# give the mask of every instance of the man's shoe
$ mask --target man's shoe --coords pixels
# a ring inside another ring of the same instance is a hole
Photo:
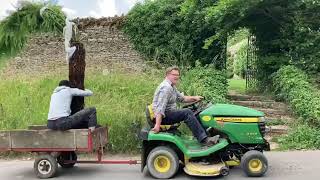
[[[220,137],[220,135],[217,135],[213,137],[208,137],[203,140],[202,144],[205,146],[212,146],[218,143],[218,141]]]
[[[95,130],[95,126],[91,127],[87,128],[92,132]]]
[[[98,124],[94,127],[97,128],[101,128],[102,126]]]

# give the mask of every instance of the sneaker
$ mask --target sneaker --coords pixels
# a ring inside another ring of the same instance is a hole
[[[208,137],[203,140],[202,144],[206,146],[212,146],[218,143],[218,141],[220,137],[220,135],[217,135],[213,137]]]
[[[89,127],[89,129],[92,133],[95,129],[94,125],[93,127]]]
[[[101,128],[102,126],[98,124],[94,127],[97,128]]]

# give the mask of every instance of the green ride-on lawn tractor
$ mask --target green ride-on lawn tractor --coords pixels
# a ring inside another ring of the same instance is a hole
[[[207,104],[203,102],[197,102],[185,106],[185,108],[190,108],[206,130],[209,136],[221,135],[218,143],[209,147],[201,145],[194,137],[181,134],[178,128],[179,124],[171,125],[161,125],[161,129],[159,133],[155,133],[151,130],[154,125],[154,116],[151,105],[147,106],[146,113],[149,127],[142,129],[139,136],[142,141],[142,160],[141,171],[147,166],[149,173],[156,178],[165,179],[173,177],[177,172],[179,167],[183,167],[185,173],[194,176],[227,176],[231,167],[240,165],[247,176],[256,177],[264,176],[268,168],[268,162],[263,153],[264,150],[270,150],[269,143],[263,138],[266,131],[264,113],[250,108],[228,104]]]

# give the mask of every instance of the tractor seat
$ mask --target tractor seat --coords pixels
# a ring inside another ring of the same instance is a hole
[[[147,105],[146,110],[146,116],[147,122],[151,128],[153,128],[155,124],[155,120],[154,113],[152,109],[152,103],[151,105]],[[172,132],[177,131],[177,128],[182,124],[180,123],[174,123],[176,124],[168,125],[160,125],[160,132]]]

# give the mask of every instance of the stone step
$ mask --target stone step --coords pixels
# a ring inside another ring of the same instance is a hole
[[[292,114],[289,111],[281,109],[277,109],[265,108],[254,108],[254,109],[265,113],[265,116],[269,117],[282,119],[282,116],[284,116],[288,117]]]
[[[277,125],[273,126],[267,126],[268,130],[269,129],[267,134],[271,136],[275,134],[287,134],[287,133],[289,129],[289,127],[285,125]]]
[[[232,103],[237,105],[253,108],[264,108],[281,109],[285,109],[287,110],[288,108],[286,104],[278,102],[272,101],[253,101],[249,100],[251,101],[232,101]]]
[[[289,127],[284,125],[277,125],[275,126],[267,126],[266,128],[268,129],[267,133],[266,133],[264,138],[268,141],[270,145],[270,149],[273,150],[275,150],[279,148],[279,144],[275,141],[274,142],[274,137],[278,137],[284,134],[287,134],[289,129]]]
[[[264,138],[269,142],[270,146],[270,150],[277,150],[279,148],[279,144],[273,140],[273,136],[271,136],[267,134]]]
[[[291,122],[295,120],[292,116],[291,118],[291,115],[284,115],[270,114],[265,114],[265,118],[268,119],[278,119],[289,120],[287,121]]]
[[[283,116],[280,118],[274,118],[266,116],[265,119],[266,117],[266,122],[272,124],[288,124],[294,122],[295,119],[291,117],[287,116]]]
[[[227,96],[227,100],[228,99],[232,101],[259,101],[268,102],[272,102],[274,101],[269,98],[262,96],[256,96],[248,95],[232,94],[228,94]]]

